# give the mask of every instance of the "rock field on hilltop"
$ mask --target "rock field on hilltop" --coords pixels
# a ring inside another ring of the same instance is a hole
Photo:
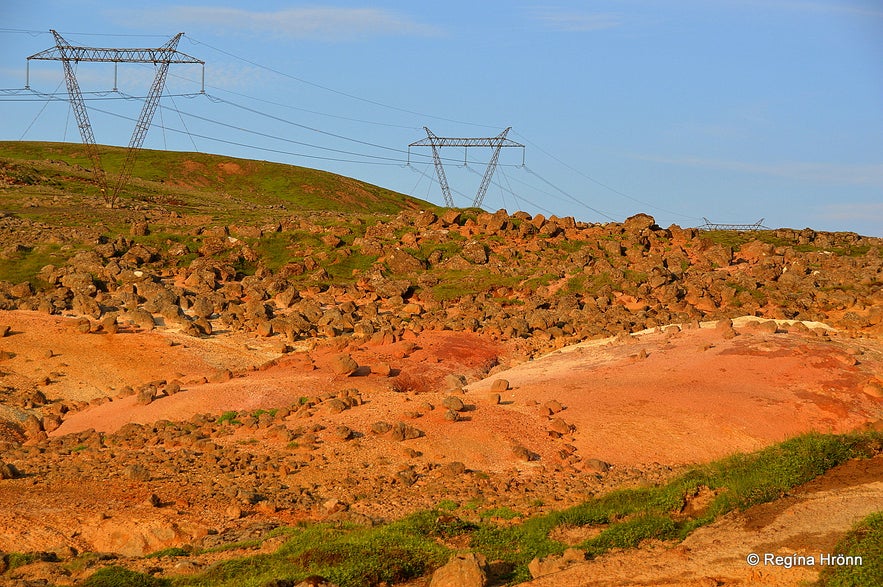
[[[175,198],[146,197],[112,210],[67,208],[71,195],[60,189],[50,197],[32,194],[0,215],[0,585],[83,584],[94,572],[121,566],[158,580],[198,576],[236,558],[274,554],[297,529],[318,522],[333,528],[375,529],[419,512],[435,512],[436,545],[452,555],[396,582],[416,587],[508,581],[519,575],[504,561],[473,552],[465,533],[488,523],[506,529],[622,488],[652,488],[701,463],[758,450],[806,432],[843,433],[883,429],[883,239],[802,229],[743,232],[660,226],[646,213],[605,225],[523,212],[421,209],[413,202],[399,212],[289,211],[284,205],[228,196],[238,208],[223,218],[204,207],[190,209]],[[552,571],[578,585],[580,568],[612,570],[654,553],[677,559],[669,542],[585,562],[586,529],[577,526],[556,528],[560,551],[530,562],[536,585],[547,585]],[[863,473],[847,488],[856,512],[864,511],[853,494],[876,500],[880,489]],[[0,194],[29,185],[7,165]],[[715,526],[727,539],[747,541],[728,518]],[[846,518],[829,528],[832,537],[849,529]],[[695,581],[708,579],[694,566],[682,565]],[[698,533],[683,548],[715,541]],[[824,497],[836,502],[837,486],[824,485]],[[750,580],[729,565],[727,580]],[[712,495],[712,489],[699,487],[689,499]],[[726,543],[713,556],[731,556]]]

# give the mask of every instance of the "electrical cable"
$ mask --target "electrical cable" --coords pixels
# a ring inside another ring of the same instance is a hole
[[[184,120],[181,112],[178,108],[176,102],[175,104],[174,98],[170,96],[173,106],[191,142],[194,148],[195,152],[200,152],[200,151],[194,140],[192,135],[189,130]],[[160,108],[160,113],[162,110]]]
[[[535,176],[541,181],[562,194],[572,201],[587,208],[592,211],[604,217],[613,222],[616,222],[616,219],[604,212],[588,205],[550,182],[526,166],[523,166],[525,170]]]
[[[170,132],[187,134],[196,149],[195,136],[208,140],[266,151],[316,159],[354,163],[411,166],[399,159],[333,148],[280,137],[221,122],[213,119],[181,111],[174,101],[173,96],[193,98],[205,92],[196,93],[167,94],[185,130],[169,128]],[[191,133],[184,119],[184,115],[218,125],[262,137],[336,153],[380,161],[361,161],[296,153]],[[348,98],[406,114],[477,127],[496,128],[492,126],[426,114],[356,95],[307,80],[269,67],[185,35],[192,44],[204,46],[235,59],[280,76]],[[280,122],[334,138],[386,151],[402,154],[411,152],[304,125],[221,97],[204,94],[211,102],[220,103]],[[599,181],[565,162],[517,132],[513,132],[527,143],[555,161],[585,179],[619,196],[652,208],[681,217],[695,219],[695,217],[672,211],[639,199]],[[59,84],[54,93],[48,94],[33,91],[29,88],[0,90],[0,101],[44,101],[43,107],[22,135],[21,141],[45,110],[49,101],[63,100],[58,93]],[[353,118],[299,108],[218,88],[221,91],[276,106],[353,122],[411,129],[416,127]],[[526,166],[521,165],[526,171],[568,199],[610,220],[615,221],[610,215],[581,201]],[[116,92],[87,92],[83,99],[91,101],[127,99],[145,99]],[[66,35],[120,37],[165,37],[161,35],[82,33],[66,33]],[[35,36],[49,33],[35,30],[0,28],[0,33],[28,34]],[[518,200],[518,195],[513,191],[508,177],[503,173],[504,180],[508,185],[508,191],[498,182],[502,195],[506,190]],[[477,174],[469,165],[470,161],[464,158],[462,166]],[[21,96],[24,91],[31,92],[27,98],[10,98],[6,96]],[[166,127],[160,111],[161,127],[165,134]],[[427,154],[416,153],[419,157],[431,157]],[[105,114],[116,115],[99,109],[94,109]],[[442,158],[448,161],[455,161],[450,158]]]
[[[218,91],[227,93],[259,102],[287,109],[330,118],[366,124],[386,127],[420,131],[423,127],[412,125],[407,125],[375,121],[327,113],[319,111],[302,108],[288,104],[260,98],[220,87],[207,84],[205,87]],[[196,83],[196,80],[189,78],[170,72],[169,76],[182,80]]]
[[[0,102],[25,102],[62,101],[67,101],[69,96],[66,92],[60,93],[55,92],[49,93],[40,92],[29,88],[25,90],[34,95],[24,98],[11,99],[2,97],[7,90],[0,90]],[[108,101],[119,100],[146,99],[146,96],[107,96],[110,92],[83,92],[83,101]],[[164,94],[170,97],[195,97],[201,95],[197,93],[181,93],[177,94]],[[102,94],[105,96],[99,97],[85,97],[90,94]],[[15,94],[5,94],[8,95],[17,95]]]
[[[352,99],[393,110],[425,118],[430,118],[458,124],[488,128],[498,128],[498,125],[486,125],[463,121],[431,115],[410,110],[352,94],[332,88],[291,75],[239,56],[206,43],[193,38],[185,34],[185,38],[197,45],[203,45],[228,56],[273,73],[323,90]]]
[[[419,176],[417,182],[414,186],[411,191],[413,194],[416,190],[419,185],[426,176],[426,172],[428,171],[430,164],[426,164],[425,168],[420,174],[420,178]],[[418,171],[409,165],[407,166],[415,172]]]
[[[529,200],[523,196],[521,197],[524,201],[536,208],[550,215],[554,214],[553,212]],[[506,190],[500,183],[492,179],[491,183],[503,190],[507,191],[517,199],[519,196],[515,192],[510,189]],[[468,170],[478,176],[482,176],[479,172],[469,167]],[[537,191],[551,195],[547,192],[533,188]],[[522,182],[520,182],[524,185],[529,185]]]
[[[34,118],[22,134],[19,140],[24,140],[24,138],[36,122],[38,118],[42,115],[49,103],[49,101],[45,101],[41,109]],[[59,83],[55,91],[59,89],[64,82],[62,79]]]
[[[192,132],[188,133],[179,129],[168,127],[168,131],[180,134],[189,134],[200,139],[267,152],[327,161],[390,166],[401,166],[400,162],[379,162],[327,157],[294,152],[258,146],[240,142],[214,137]],[[92,109],[97,112],[137,123],[136,119],[116,113],[111,112],[97,108]]]
[[[591,182],[620,196],[635,202],[666,213],[693,220],[699,220],[696,217],[669,210],[631,196],[591,177],[540,147],[516,131],[512,132],[545,155]]]
[[[512,189],[508,177],[505,173],[503,169],[500,169],[500,173],[507,185],[509,191],[515,199],[516,204],[517,208],[521,209],[521,204],[520,204],[518,195]]]

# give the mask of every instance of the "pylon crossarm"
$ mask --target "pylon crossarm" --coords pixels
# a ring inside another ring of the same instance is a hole
[[[433,159],[445,201],[448,207],[454,207],[453,201],[439,152],[441,147],[463,147],[467,149],[471,147],[484,147],[493,149],[492,155],[473,203],[473,207],[480,207],[482,203],[497,165],[501,149],[505,147],[518,147],[524,149],[524,145],[506,138],[507,133],[512,129],[509,127],[495,137],[460,138],[456,137],[438,137],[428,127],[424,127],[427,137],[409,144],[409,161],[411,147],[427,146],[432,148]]]
[[[426,127],[423,128],[427,133],[427,138],[411,143],[409,147],[420,146],[453,147],[517,147],[524,148],[524,145],[506,138],[506,135],[511,128],[507,128],[499,135],[495,137],[464,138],[452,137],[439,137],[435,135]]]
[[[74,46],[69,43],[55,31],[51,30],[56,40],[56,46],[29,56],[27,60],[67,60],[91,62],[157,63],[161,62],[203,64],[206,62],[176,50],[176,45],[183,33],[177,34],[172,40],[162,47],[156,48],[106,48]],[[173,40],[175,45],[170,45]]]

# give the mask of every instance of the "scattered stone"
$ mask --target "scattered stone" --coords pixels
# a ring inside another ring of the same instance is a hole
[[[396,479],[400,482],[406,486],[411,486],[415,484],[419,478],[419,475],[415,472],[413,468],[409,467],[396,473]]]
[[[414,427],[402,422],[397,422],[391,429],[392,438],[395,440],[400,441],[415,439],[424,436],[424,432]]]
[[[134,481],[140,481],[145,482],[151,480],[151,473],[146,467],[140,464],[134,464],[129,466],[125,469],[124,476],[128,479]]]
[[[883,398],[883,381],[872,379],[865,384],[862,389],[864,393],[870,396],[878,398]]]
[[[543,404],[543,407],[550,415],[560,413],[564,408],[561,403],[556,400],[549,400]]]
[[[147,236],[149,233],[149,229],[147,221],[136,221],[132,222],[130,232],[131,236]]]
[[[583,470],[591,472],[605,473],[610,470],[611,466],[610,464],[602,460],[593,458],[582,460]]]
[[[550,423],[549,427],[549,431],[560,436],[567,435],[573,431],[573,427],[560,418],[554,418]]]
[[[460,374],[448,374],[444,379],[444,385],[446,389],[451,390],[455,390],[460,389],[468,384],[465,376]]]
[[[454,554],[448,563],[438,569],[434,572],[429,587],[487,587],[489,569],[484,555],[469,552]]]
[[[527,461],[527,462],[534,461],[539,459],[539,455],[531,451],[522,445],[521,444],[513,446],[512,451],[513,455],[520,460]]]
[[[573,565],[586,560],[586,553],[580,549],[574,548],[569,548],[561,555],[552,555],[542,558],[535,558],[527,565],[532,578],[537,578],[553,574],[561,571]]]
[[[347,376],[353,375],[359,368],[358,363],[348,354],[341,354],[334,357],[332,361],[331,368],[336,375]]]
[[[487,250],[483,244],[477,241],[473,240],[467,243],[460,251],[460,256],[474,264],[486,264],[488,261],[488,257]]]
[[[442,405],[452,411],[457,412],[463,411],[465,409],[465,405],[463,401],[459,398],[455,396],[448,396],[442,399]]]
[[[504,379],[497,379],[493,381],[491,387],[491,391],[496,392],[501,392],[506,391],[510,389],[510,385],[508,380]]]
[[[340,399],[336,398],[333,398],[328,400],[322,404],[325,408],[330,414],[337,414],[345,410],[349,409],[349,404]]]
[[[341,501],[336,498],[330,498],[322,504],[322,508],[327,514],[331,514],[339,512],[345,511],[350,507],[346,503]]]
[[[392,371],[389,362],[381,361],[371,367],[371,372],[384,377],[389,377]]]
[[[136,403],[140,405],[148,405],[153,402],[156,398],[157,394],[157,390],[155,386],[151,385],[145,385],[138,390],[137,395]]]
[[[447,464],[442,467],[442,473],[446,476],[454,477],[459,476],[463,474],[467,471],[465,464],[459,461],[454,461]]]
[[[373,423],[371,427],[371,431],[373,434],[380,435],[384,434],[392,430],[393,426],[387,422],[383,421]]]
[[[44,429],[41,420],[32,414],[31,414],[21,423],[22,427],[26,435],[30,438],[36,438]]]
[[[0,461],[0,480],[15,479],[20,477],[20,473],[14,465]]]

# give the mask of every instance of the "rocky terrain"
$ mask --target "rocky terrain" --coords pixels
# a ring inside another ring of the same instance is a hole
[[[77,158],[54,146],[57,160],[0,152],[0,550],[0,581],[16,585],[81,584],[99,569],[118,565],[156,578],[198,576],[218,562],[277,550],[293,525],[317,522],[372,527],[445,504],[463,524],[491,520],[503,525],[560,510],[622,487],[646,487],[666,482],[693,465],[760,449],[809,431],[837,434],[883,427],[883,240],[853,234],[787,229],[743,233],[660,226],[646,213],[605,224],[508,211],[442,210],[406,197],[390,212],[390,196],[350,180],[327,190],[333,205],[303,209],[304,198],[242,185],[250,165],[219,158],[217,162],[178,161],[158,179],[142,176],[120,208],[99,207]],[[578,585],[598,572],[621,584],[614,569],[636,564],[630,557],[677,555],[644,549],[575,565],[601,564],[540,585]],[[880,508],[883,490],[870,474],[853,484],[859,505],[825,531],[830,542],[859,518]],[[689,580],[704,581],[715,561],[693,562]],[[721,574],[723,583],[754,580],[741,568]],[[677,575],[648,575],[642,584],[678,583]],[[680,549],[711,540],[696,532]],[[796,576],[772,574],[772,583],[787,584]],[[383,209],[354,205],[377,198]],[[429,585],[433,567],[414,583]],[[454,539],[446,547],[469,551]]]

